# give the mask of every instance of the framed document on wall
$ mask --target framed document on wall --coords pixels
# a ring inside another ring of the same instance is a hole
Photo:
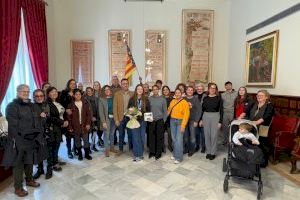
[[[108,31],[109,53],[109,69],[110,77],[113,75],[117,75],[120,81],[123,77],[124,79],[125,72],[125,68],[127,61],[127,50],[125,42],[126,40],[128,44],[131,49],[130,32],[130,30],[110,30]]]
[[[164,84],[165,82],[165,73],[166,57],[165,59],[166,51],[166,31],[154,30],[146,30],[145,33],[145,82],[149,84],[150,87],[154,85],[156,80],[162,80]]]
[[[213,28],[214,12],[210,10],[186,9],[182,11],[182,35],[181,68],[182,82],[187,83],[200,83],[207,84],[211,79],[212,58],[213,58],[212,52],[213,46],[213,34],[214,26]]]
[[[75,79],[78,82],[82,83],[84,87],[91,86],[93,85],[94,77],[94,41],[92,40],[71,40],[71,77]]]

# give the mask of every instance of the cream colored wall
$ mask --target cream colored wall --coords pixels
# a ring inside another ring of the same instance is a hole
[[[209,9],[215,11],[213,58],[212,80],[222,85],[227,79],[228,59],[228,41],[230,4],[229,0],[167,0],[163,3],[157,2],[128,2],[126,3],[122,0],[48,0],[49,5],[47,9],[49,52],[49,75],[50,81],[60,89],[64,87],[66,82],[70,77],[70,39],[93,39],[95,42],[95,80],[99,80],[103,85],[109,82],[108,30],[113,29],[131,29],[132,33],[132,52],[140,73],[144,80],[144,31],[148,29],[159,29],[166,30],[168,35],[167,48],[167,84],[174,88],[176,84],[180,81],[181,45],[181,17],[182,9]],[[134,83],[137,83],[137,76],[135,76]]]
[[[244,77],[245,69],[246,41],[279,29],[278,59],[277,68],[277,74],[275,88],[271,89],[268,89],[271,94],[288,95],[299,96],[300,92],[299,88],[300,82],[299,76],[300,72],[300,55],[299,51],[300,43],[300,12],[291,15],[275,23],[258,30],[246,36],[246,29],[247,29],[284,10],[300,2],[299,0],[232,0],[231,5],[229,51],[228,77],[233,83],[237,87],[245,84],[245,75]],[[260,88],[249,88],[249,92],[255,92]]]

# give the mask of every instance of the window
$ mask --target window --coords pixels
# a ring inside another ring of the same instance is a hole
[[[37,88],[34,79],[31,66],[26,39],[24,22],[23,18],[23,14],[22,12],[21,19],[21,30],[19,42],[18,46],[18,50],[11,79],[4,98],[1,105],[1,111],[4,116],[6,107],[12,100],[16,98],[16,89],[19,84],[25,84],[29,85],[31,93],[30,96],[32,96],[32,92]]]

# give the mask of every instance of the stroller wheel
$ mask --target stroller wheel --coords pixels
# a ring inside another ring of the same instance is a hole
[[[258,187],[257,196],[257,200],[260,200],[262,195],[263,190],[263,186],[262,182],[258,182]]]
[[[223,160],[223,166],[222,171],[225,172],[229,169],[228,168],[227,162],[225,157]]]
[[[229,178],[228,175],[226,175],[224,180],[223,187],[224,192],[227,193],[228,192],[228,188],[229,180],[228,182]]]

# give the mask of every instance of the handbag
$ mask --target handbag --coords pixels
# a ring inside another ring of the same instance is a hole
[[[258,132],[259,136],[264,137],[268,137],[268,134],[270,126],[260,125],[259,128]]]

